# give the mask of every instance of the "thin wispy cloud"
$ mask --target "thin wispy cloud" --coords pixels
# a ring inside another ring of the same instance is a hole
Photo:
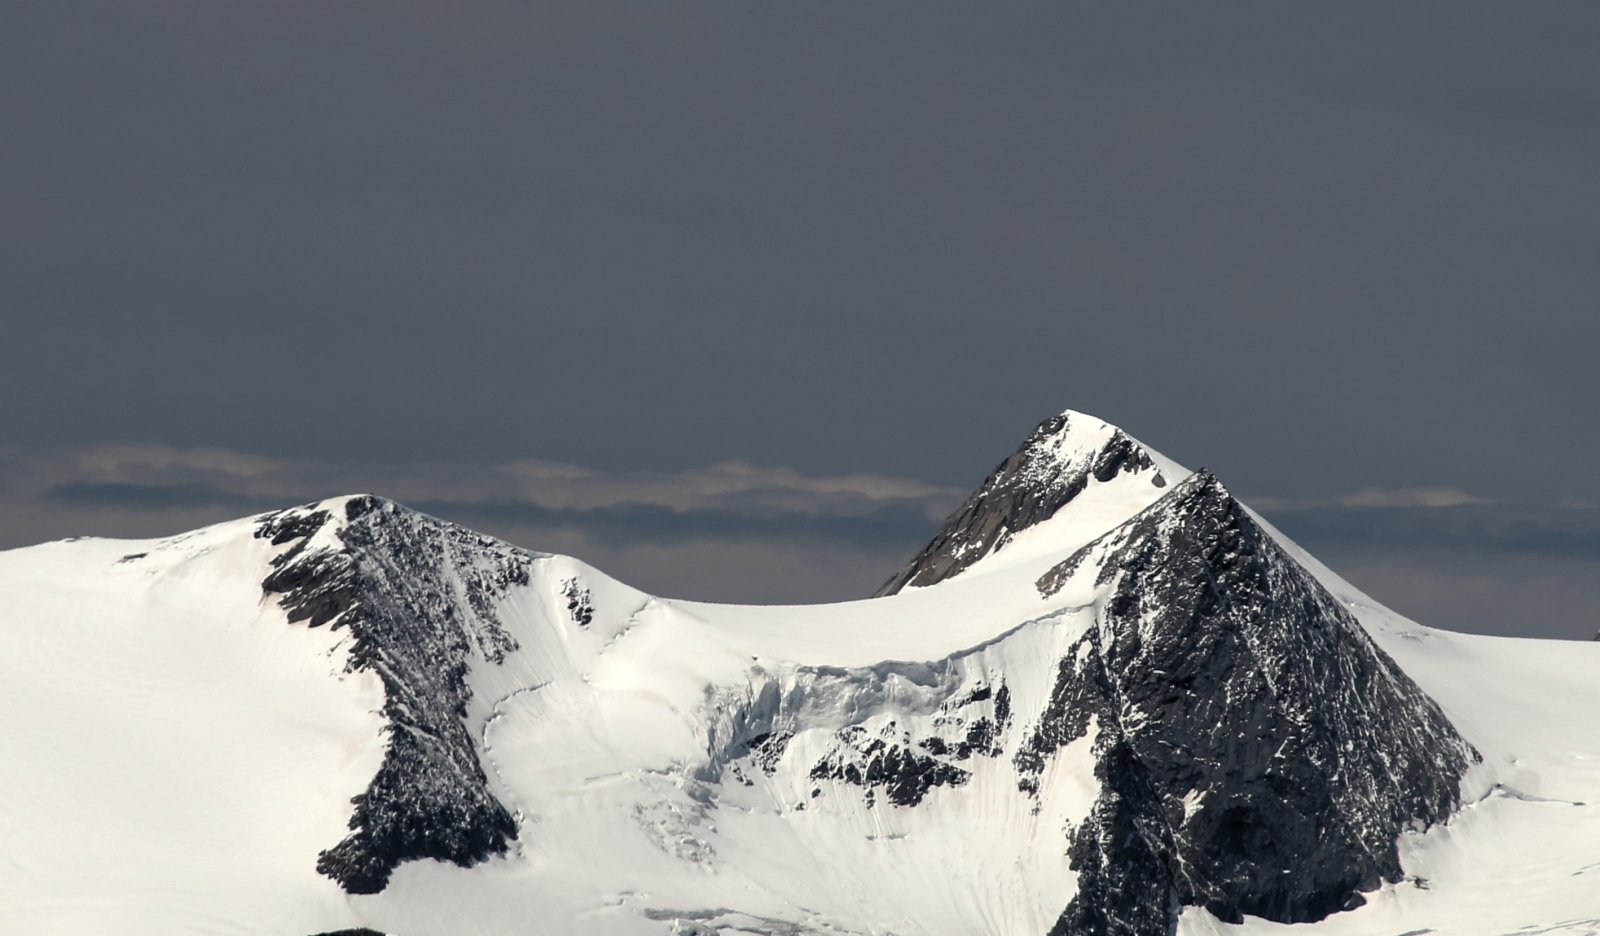
[[[1264,496],[1250,498],[1251,505],[1258,510],[1301,510],[1333,507],[1366,508],[1450,507],[1471,504],[1485,504],[1496,503],[1493,498],[1477,495],[1455,487],[1405,487],[1385,488],[1368,486],[1354,491],[1327,496],[1305,496],[1293,498]]]
[[[1490,634],[1591,639],[1600,629],[1600,619],[1593,611],[1600,596],[1592,583],[1600,579],[1600,508],[1581,502],[1546,505],[1506,503],[1443,488],[1396,491],[1365,491],[1313,501],[1271,504],[1261,510],[1279,528],[1357,585],[1398,611],[1432,626]]]
[[[1490,499],[1476,496],[1456,488],[1438,487],[1419,488],[1366,488],[1336,498],[1336,502],[1342,507],[1367,508],[1453,507],[1463,505],[1493,503]]]
[[[132,512],[214,507],[276,506],[358,491],[373,491],[422,508],[431,505],[478,512],[521,513],[526,519],[561,520],[631,513],[649,527],[672,515],[717,517],[730,527],[797,515],[846,519],[894,516],[935,522],[964,492],[912,479],[869,474],[817,475],[735,461],[676,472],[605,472],[557,462],[525,460],[502,464],[354,465],[274,458],[222,450],[143,446],[95,446],[47,453],[0,452],[0,488],[13,498],[41,501],[71,508],[102,508]]]
[[[0,546],[18,546],[71,535],[158,537],[237,517],[341,494],[371,491],[528,548],[574,555],[640,588],[671,596],[760,603],[843,600],[868,595],[924,543],[967,492],[914,479],[869,473],[817,474],[735,460],[678,471],[606,471],[555,461],[525,459],[493,464],[359,465],[266,456],[217,448],[191,449],[154,445],[104,445],[50,451],[0,450]],[[1577,611],[1562,611],[1554,595],[1576,608],[1593,571],[1600,571],[1600,509],[1585,504],[1535,505],[1503,503],[1446,485],[1384,489],[1368,487],[1318,498],[1244,497],[1283,530],[1380,599],[1425,623],[1470,630],[1588,637],[1596,625]],[[1545,599],[1537,616],[1514,613],[1532,599],[1516,597],[1534,579]],[[1563,568],[1573,580],[1560,585],[1539,568]]]
[[[1475,501],[1437,506],[1331,504],[1320,506],[1269,509],[1263,512],[1287,534],[1311,548],[1332,544],[1381,547],[1407,547],[1489,555],[1522,556],[1590,557],[1600,559],[1600,509],[1582,506],[1535,506]]]
[[[0,451],[0,511],[11,519],[0,535],[0,546],[18,546],[70,535],[158,537],[234,517],[347,493],[372,492],[533,549],[573,554],[643,588],[683,596],[745,601],[810,601],[867,595],[925,540],[966,492],[907,478],[865,473],[818,475],[735,460],[674,472],[608,472],[554,461],[522,460],[499,464],[354,465],[276,458],[219,449],[189,449],[149,445],[105,445],[48,452]]]

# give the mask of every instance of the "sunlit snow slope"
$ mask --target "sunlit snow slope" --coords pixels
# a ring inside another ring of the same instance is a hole
[[[1384,610],[1271,529],[1206,472],[1192,473],[1097,419],[1070,412],[1043,422],[875,599],[824,606],[750,608],[650,597],[570,558],[527,552],[370,496],[339,498],[153,542],[76,540],[0,554],[0,934],[309,934],[362,927],[393,934],[1133,934],[1600,932],[1600,645],[1477,637],[1424,628]]]

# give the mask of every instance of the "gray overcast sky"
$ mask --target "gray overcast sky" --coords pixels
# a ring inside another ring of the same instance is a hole
[[[1600,4],[1074,5],[651,3],[0,3],[0,442],[0,524],[7,545],[73,533],[152,533],[355,486],[400,494],[537,548],[569,548],[643,587],[749,600],[837,598],[871,589],[1039,418],[1068,406],[1101,415],[1190,466],[1204,465],[1359,583],[1429,624],[1511,632],[1592,634],[1600,393]],[[684,501],[680,491],[730,459],[795,476],[755,498]],[[568,467],[486,500],[460,485],[529,459]],[[609,480],[610,499],[565,503],[574,474]],[[225,455],[272,466],[273,487],[215,467]],[[845,501],[816,479],[869,475]],[[107,462],[106,445],[167,456]]]

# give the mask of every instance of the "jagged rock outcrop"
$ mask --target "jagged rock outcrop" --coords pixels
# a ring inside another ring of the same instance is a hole
[[[1054,594],[1077,573],[1093,574],[1102,605],[1095,622],[1059,663],[1052,697],[1013,758],[1023,792],[1036,795],[1044,763],[1062,747],[1090,733],[1101,792],[1088,817],[1073,833],[1070,854],[1079,889],[1051,933],[1167,936],[1182,906],[1202,906],[1227,922],[1248,914],[1286,923],[1312,921],[1360,902],[1360,893],[1401,877],[1395,839],[1406,829],[1441,822],[1459,805],[1459,779],[1478,756],[1425,694],[1374,644],[1351,614],[1269,536],[1208,472],[1186,479],[1142,514],[1074,554],[1038,580],[1041,593]]]
[[[352,893],[381,892],[395,866],[406,860],[430,858],[468,866],[505,851],[517,832],[515,820],[491,792],[465,718],[470,692],[465,679],[473,657],[496,664],[517,646],[495,616],[496,601],[512,587],[528,584],[532,555],[476,533],[410,511],[380,497],[360,496],[345,500],[341,517],[318,504],[263,516],[254,535],[288,548],[276,555],[261,588],[288,611],[290,621],[350,630],[352,641],[347,669],[376,673],[385,687],[386,748],[383,763],[366,791],[356,797],[349,836],[321,853],[316,867]]]
[[[864,788],[868,806],[874,805],[880,792],[894,806],[917,807],[934,787],[965,785],[972,773],[962,764],[974,757],[998,757],[1005,753],[998,740],[1011,724],[1010,690],[1002,681],[997,690],[986,683],[941,704],[932,720],[932,730],[915,736],[892,720],[874,733],[858,723],[837,731],[833,746],[809,771],[810,780],[832,780]]]
[[[893,594],[908,586],[928,586],[956,575],[978,561],[1003,548],[1011,536],[1049,518],[1083,492],[1092,481],[1108,482],[1123,474],[1146,474],[1152,488],[1163,488],[1169,483],[1146,450],[1122,431],[1085,415],[1071,411],[1048,418],[1033,430],[1020,448],[997,466],[981,486],[953,513],[925,548],[876,592],[876,597]]]
[[[726,782],[725,774],[744,786],[758,771],[772,777],[784,765],[790,743],[798,733],[829,724],[831,737],[822,752],[803,760],[788,756],[787,765],[811,780],[810,799],[853,786],[867,806],[918,807],[936,787],[964,787],[977,761],[1005,756],[1004,739],[1013,722],[1012,693],[1003,679],[990,680],[982,667],[968,660],[950,659],[935,664],[896,662],[856,668],[798,666],[785,673],[761,674],[761,684],[715,699],[707,708],[714,721],[708,729],[708,762],[698,767],[696,778],[711,783]]]

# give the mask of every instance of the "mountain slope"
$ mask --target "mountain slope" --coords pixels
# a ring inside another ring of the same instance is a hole
[[[1101,422],[1069,412],[1042,425],[877,599],[821,607],[744,607],[655,599],[570,558],[526,552],[371,496],[336,499],[147,543],[75,541],[0,554],[0,742],[15,755],[0,762],[0,830],[10,845],[0,878],[0,932],[311,933],[364,926],[395,934],[568,933],[1219,933],[1307,921],[1315,932],[1489,932],[1598,918],[1583,837],[1600,829],[1600,707],[1586,681],[1598,659],[1536,641],[1500,641],[1429,631],[1384,611],[1247,511],[1208,473],[1192,474]],[[1536,869],[1496,886],[1502,856],[1539,853],[1538,840],[1554,842]]]
[[[1088,415],[1070,410],[1041,422],[1017,451],[1000,463],[974,493],[952,514],[923,550],[879,589],[877,596],[892,595],[907,587],[925,587],[953,577],[1008,547],[1017,535],[1054,519],[1056,528],[1069,518],[1091,523],[1100,518],[1104,529],[1153,502],[1170,483],[1181,479],[1187,472],[1111,425]],[[1052,537],[1039,537],[1049,549]]]
[[[384,684],[387,747],[383,764],[365,792],[355,797],[350,836],[321,854],[316,867],[354,893],[381,892],[391,872],[403,861],[430,858],[469,866],[504,851],[517,832],[514,820],[491,791],[467,723],[467,675],[473,663],[498,664],[518,646],[498,621],[495,606],[512,587],[528,585],[532,556],[452,526],[431,521],[371,496],[346,499],[340,506],[343,523],[323,537],[336,520],[330,508],[286,510],[262,518],[254,535],[290,548],[274,556],[261,589],[278,598],[290,621],[348,630],[353,638],[347,670],[376,673]]]
[[[1361,902],[1359,893],[1402,878],[1395,841],[1410,826],[1441,822],[1459,805],[1459,780],[1478,755],[1455,731],[1438,707],[1372,642],[1349,611],[1280,548],[1208,472],[1187,479],[1141,515],[1074,554],[1042,577],[1037,585],[1046,596],[1065,588],[1077,571],[1093,569],[1099,610],[1079,649],[1062,660],[1050,707],[1017,755],[1019,773],[1036,773],[1042,756],[1084,734],[1091,718],[1098,726],[1096,771],[1104,786],[1090,822],[1079,828],[1072,846],[1081,886],[1057,928],[1062,932],[1159,932],[1167,911],[1151,894],[1170,893],[1179,906],[1201,906],[1224,921],[1240,922],[1245,914],[1286,922],[1314,921]]]

